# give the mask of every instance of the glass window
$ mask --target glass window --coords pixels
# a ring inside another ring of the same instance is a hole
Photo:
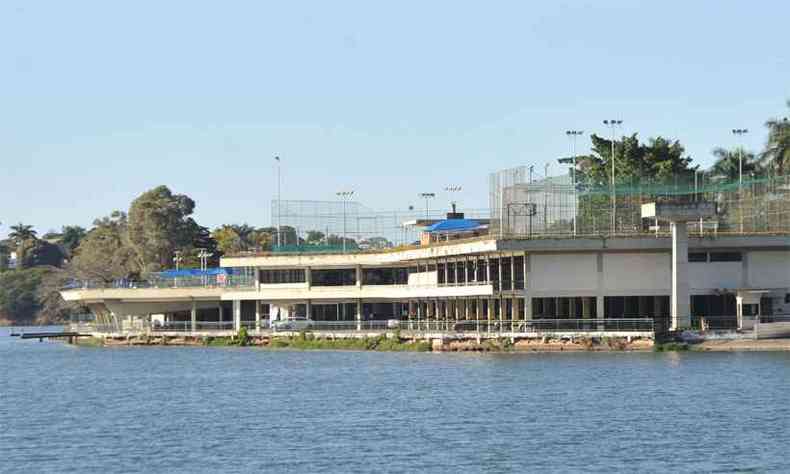
[[[710,252],[710,262],[738,262],[742,261],[742,254],[739,252]]]

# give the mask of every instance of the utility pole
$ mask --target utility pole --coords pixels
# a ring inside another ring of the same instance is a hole
[[[572,232],[574,236],[577,234],[577,184],[576,180],[577,162],[576,142],[578,137],[584,134],[584,132],[580,130],[567,130],[566,135],[570,138],[572,145],[572,181],[574,202],[573,209],[573,223]]]
[[[346,205],[347,201],[353,197],[355,191],[340,191],[335,194],[342,200],[343,204],[343,225],[342,246],[342,250],[344,254],[346,251],[346,215]]]
[[[611,216],[611,227],[610,232],[613,236],[616,232],[616,200],[615,177],[615,138],[616,128],[622,124],[623,120],[617,120],[611,119],[602,121],[607,126],[611,128],[611,181],[610,185],[611,189],[611,203],[612,207]]]
[[[744,215],[743,196],[743,145],[740,139],[742,136],[748,133],[748,129],[732,129],[732,133],[738,138],[739,145],[738,150],[739,172],[739,180],[738,193],[739,199],[740,221],[740,233],[743,233],[744,229],[744,220],[743,213]]]

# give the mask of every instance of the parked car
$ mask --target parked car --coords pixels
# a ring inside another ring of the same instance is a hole
[[[478,321],[457,321],[453,326],[453,330],[459,332],[472,331],[476,331],[478,328]]]
[[[272,326],[273,331],[301,331],[309,329],[312,325],[314,321],[304,318],[295,318],[279,321],[273,321]]]

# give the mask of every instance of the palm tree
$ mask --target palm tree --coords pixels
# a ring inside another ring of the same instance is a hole
[[[714,180],[721,180],[729,182],[736,182],[739,180],[740,170],[739,162],[742,158],[743,164],[743,175],[748,176],[752,173],[759,172],[760,168],[755,158],[754,153],[741,149],[728,150],[723,148],[715,148],[712,153],[717,159],[707,174]]]
[[[776,174],[781,175],[790,170],[790,121],[786,117],[780,120],[778,119],[773,119],[766,122],[769,133],[765,151],[760,155],[761,163],[767,168],[773,170]],[[786,103],[790,108],[790,100]]]
[[[18,245],[29,240],[34,240],[37,236],[37,232],[34,230],[32,225],[26,225],[21,223],[10,227],[11,231],[8,236],[16,245]]]

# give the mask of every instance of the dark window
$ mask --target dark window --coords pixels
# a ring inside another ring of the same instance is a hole
[[[738,262],[742,261],[742,254],[739,252],[710,252],[710,262]]]
[[[691,262],[707,262],[708,253],[704,252],[689,252],[688,257],[688,261]]]
[[[363,284],[368,285],[404,285],[408,284],[408,268],[367,268],[363,270]]]
[[[790,293],[787,293],[785,297],[785,302],[786,304],[790,304]]]
[[[335,270],[323,269],[321,270],[313,270],[311,273],[312,286],[351,286],[356,284],[356,269],[339,269]]]
[[[305,283],[306,279],[304,269],[285,269],[281,270],[261,270],[259,280],[261,284],[301,283]]]

